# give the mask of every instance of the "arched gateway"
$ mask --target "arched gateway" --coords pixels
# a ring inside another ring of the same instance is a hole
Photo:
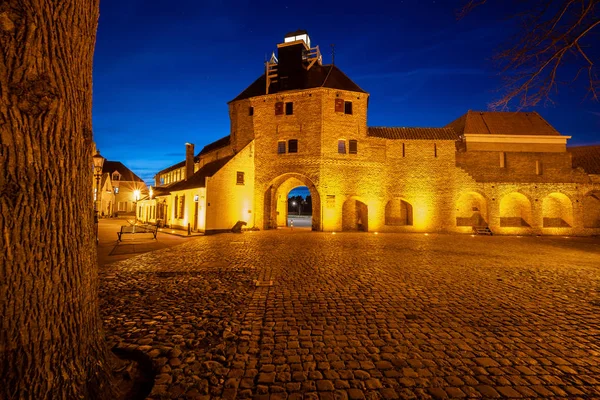
[[[312,230],[321,231],[321,205],[320,196],[314,183],[307,177],[301,174],[295,173],[288,173],[280,176],[272,180],[266,189],[264,197],[264,229],[275,229],[280,226],[287,226],[288,211],[287,202],[289,192],[296,187],[306,186],[310,193],[312,201]]]

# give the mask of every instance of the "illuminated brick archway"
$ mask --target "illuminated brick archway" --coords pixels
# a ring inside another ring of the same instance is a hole
[[[586,194],[583,199],[583,210],[584,228],[600,228],[600,191],[594,191]]]
[[[295,173],[287,173],[273,179],[267,187],[264,198],[264,221],[263,223],[264,229],[275,229],[279,226],[284,226],[287,219],[287,196],[292,189],[302,186],[306,186],[310,193],[312,201],[312,230],[318,231],[321,230],[321,202],[319,193],[315,185],[312,180],[304,175]]]
[[[573,210],[571,200],[563,193],[556,192],[550,194],[543,199],[542,207],[543,221],[543,227],[569,227],[573,226]]]
[[[482,194],[475,192],[466,192],[461,194],[457,201],[456,208],[456,226],[488,226],[488,213],[487,200]]]
[[[385,209],[385,226],[413,226],[413,208],[411,204],[405,200],[401,198],[396,198],[387,202]]]
[[[500,203],[500,227],[531,227],[532,220],[531,211],[531,201],[524,195],[517,192],[512,192],[503,197]]]
[[[368,232],[368,205],[356,196],[350,196],[344,203],[342,207],[342,231],[363,231]]]

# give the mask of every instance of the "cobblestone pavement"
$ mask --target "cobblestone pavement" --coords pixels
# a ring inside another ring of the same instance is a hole
[[[600,239],[550,237],[472,237],[468,235],[339,233],[333,234],[297,231],[277,232],[270,231],[200,237],[174,247],[142,255],[104,267],[101,273],[102,310],[108,342],[148,353],[158,374],[151,398],[261,398],[268,399],[459,398],[600,398]]]

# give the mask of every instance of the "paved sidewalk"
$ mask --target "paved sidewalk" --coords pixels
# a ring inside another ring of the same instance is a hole
[[[472,237],[468,235],[339,233],[335,235],[297,230],[282,230],[208,236],[191,239],[179,246],[143,254],[101,269],[101,307],[109,343],[140,349],[150,355],[158,374],[151,398],[179,398],[202,399],[211,397],[272,399],[477,398],[600,398],[600,238]]]
[[[153,239],[151,234],[135,235],[123,235],[123,242],[117,242],[117,233],[123,225],[129,225],[127,219],[100,219],[98,230],[99,239],[98,248],[98,266],[102,267],[107,264],[118,261],[130,258],[140,254],[181,244],[185,242],[188,238],[182,235],[176,236],[158,232],[156,241]]]

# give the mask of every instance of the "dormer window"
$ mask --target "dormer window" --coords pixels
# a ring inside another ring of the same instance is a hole
[[[114,172],[112,176],[112,180],[115,181],[119,181],[120,179],[120,174],[118,172]]]

